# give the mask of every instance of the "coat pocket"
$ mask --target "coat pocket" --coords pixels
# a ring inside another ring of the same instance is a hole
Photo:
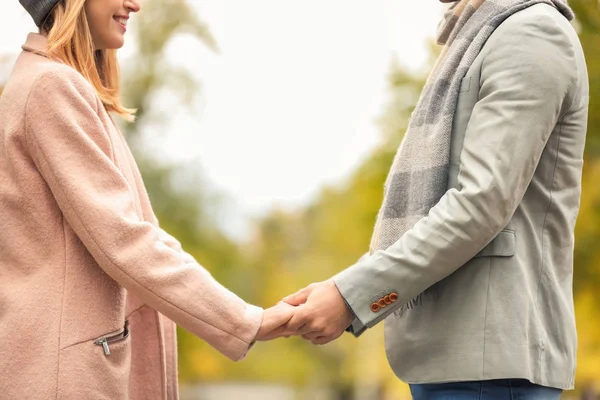
[[[105,356],[109,356],[111,354],[110,349],[110,345],[123,341],[129,337],[129,321],[125,321],[125,324],[123,329],[117,332],[114,332],[99,338],[95,339],[93,342],[95,345],[102,346]]]
[[[61,350],[59,360],[58,399],[99,399],[124,400],[129,399],[129,391],[131,364],[131,338],[128,321],[122,329],[105,334],[95,339],[86,340],[68,347]]]
[[[509,229],[504,229],[485,247],[478,253],[472,258],[485,257],[509,257],[514,256],[515,252],[516,243],[516,239],[515,232]]]

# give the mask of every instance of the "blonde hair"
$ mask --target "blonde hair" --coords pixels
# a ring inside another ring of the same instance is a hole
[[[107,110],[114,112],[131,122],[135,119],[134,114],[136,110],[125,108],[120,101],[120,74],[117,59],[116,50],[95,49],[90,31],[84,6],[86,0],[60,0],[40,28],[48,35],[48,57],[70,66],[83,75],[92,85]]]

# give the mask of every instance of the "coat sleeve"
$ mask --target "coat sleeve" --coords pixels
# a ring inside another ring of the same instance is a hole
[[[479,99],[474,108],[465,135],[458,176],[458,188],[448,190],[426,216],[420,220],[391,246],[359,261],[333,278],[341,293],[357,317],[352,326],[353,333],[358,336],[366,329],[375,325],[432,285],[451,274],[481,251],[509,222],[529,185],[548,139],[555,126],[574,100],[568,96],[578,76],[573,47],[568,35],[548,14],[534,20],[520,21],[519,25],[501,26],[488,43],[491,47],[485,57],[481,70]],[[397,293],[398,300],[382,310],[371,311],[370,306],[373,298],[390,292]]]
[[[43,73],[34,83],[26,107],[26,134],[33,163],[45,180],[66,220],[102,269],[113,279],[157,310],[234,360],[243,358],[254,341],[262,320],[262,310],[247,303],[218,283],[194,258],[183,251],[178,241],[154,224],[141,220],[137,215],[130,186],[115,163],[111,141],[97,113],[102,106],[93,89],[84,78],[69,68],[61,66]]]

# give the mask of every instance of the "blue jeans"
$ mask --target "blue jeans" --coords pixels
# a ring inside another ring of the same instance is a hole
[[[562,393],[562,389],[551,388],[533,384],[526,380],[520,379],[505,379],[503,380],[496,380],[465,382],[446,383],[434,384],[413,384],[409,385],[414,400],[558,400]]]

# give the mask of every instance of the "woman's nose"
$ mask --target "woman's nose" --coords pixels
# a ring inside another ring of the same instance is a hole
[[[124,6],[131,12],[137,13],[138,12],[141,10],[141,0],[126,0]]]

